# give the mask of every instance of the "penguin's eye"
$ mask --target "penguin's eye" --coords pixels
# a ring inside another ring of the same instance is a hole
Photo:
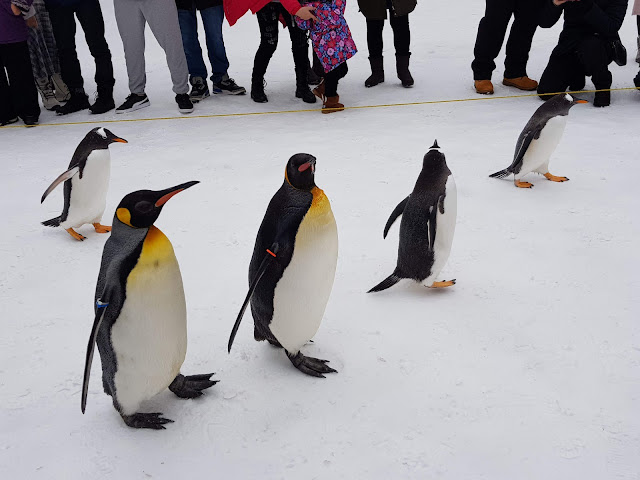
[[[149,213],[154,207],[152,203],[147,201],[139,201],[135,206],[136,211],[137,211],[144,214]]]

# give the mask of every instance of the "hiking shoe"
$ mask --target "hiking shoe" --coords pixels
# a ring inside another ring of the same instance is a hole
[[[49,79],[36,79],[36,85],[39,92],[41,96],[43,105],[46,110],[55,111],[63,105],[56,98],[53,86]]]
[[[0,126],[3,126],[11,124],[18,122],[18,117],[14,117],[9,119],[0,121]]]
[[[104,94],[97,94],[94,104],[90,106],[89,110],[93,114],[102,114],[114,109],[115,105],[114,100],[112,95]]]
[[[62,106],[56,109],[57,115],[64,115],[87,109],[90,107],[87,95],[83,91],[81,92],[76,91],[71,93],[70,99]]]
[[[489,80],[475,80],[474,83],[475,89],[478,94],[481,94],[490,95],[494,94],[494,90],[492,82]]]
[[[218,82],[213,84],[213,88],[212,90],[214,94],[227,93],[233,95],[242,95],[246,93],[246,89],[236,84],[233,78],[227,77]]]
[[[201,77],[196,77],[190,77],[190,83],[192,86],[191,92],[189,94],[189,98],[194,104],[210,96],[209,87],[208,89],[207,82]]]
[[[269,101],[265,93],[264,87],[266,86],[266,81],[263,79],[254,79],[252,82],[251,97],[255,102],[260,103],[265,103]]]
[[[193,104],[189,97],[190,96],[186,93],[182,94],[176,94],[175,100],[178,105],[179,111],[180,113],[187,114],[193,112],[194,108]]]
[[[151,104],[146,94],[139,95],[131,93],[126,99],[124,103],[119,106],[116,110],[116,114],[128,113],[147,107]]]
[[[533,80],[526,76],[514,78],[504,78],[502,83],[506,86],[514,87],[520,90],[527,91],[532,91],[537,89],[538,85],[537,81]]]

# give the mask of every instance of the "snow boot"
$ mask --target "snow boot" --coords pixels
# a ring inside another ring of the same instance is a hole
[[[306,103],[315,103],[316,99],[315,95],[311,91],[307,83],[307,75],[308,71],[302,71],[304,70],[296,67],[296,86],[295,97],[300,98]]]
[[[407,55],[396,55],[396,63],[397,75],[401,82],[403,87],[408,88],[412,87],[414,84],[414,80],[409,70],[409,65],[410,53]]]
[[[56,73],[51,76],[51,81],[53,85],[55,92],[56,99],[60,102],[65,102],[69,100],[71,96],[71,94],[66,84],[62,79],[60,73]]]
[[[44,108],[48,110],[55,111],[63,105],[57,100],[54,90],[53,86],[50,80],[45,78],[41,78],[36,80],[37,87],[42,99],[43,104]]]
[[[365,87],[372,87],[384,82],[383,57],[375,58],[370,57],[369,60],[371,67],[372,74],[365,80]]]
[[[321,79],[320,83],[313,90],[313,94],[317,97],[324,103],[325,101],[325,86],[324,79]]]
[[[264,89],[266,82],[264,81],[264,77],[252,77],[251,97],[255,102],[260,103],[265,103],[269,101],[265,93]]]
[[[635,84],[636,88],[640,89],[640,70],[636,76],[633,81],[634,81],[634,86]]]
[[[325,97],[322,110],[320,111],[324,114],[327,114],[345,110],[344,109],[344,105],[338,102],[340,101],[339,95],[332,97]]]
[[[89,109],[92,114],[102,114],[114,109],[115,109],[115,105],[113,95],[113,87],[99,87],[97,92],[97,96],[94,103],[90,107]]]
[[[611,100],[611,91],[610,91],[612,83],[612,73],[607,69],[593,74],[591,78],[596,90],[609,90],[607,91],[597,91],[595,94],[593,103],[594,107],[605,107],[610,106]]]

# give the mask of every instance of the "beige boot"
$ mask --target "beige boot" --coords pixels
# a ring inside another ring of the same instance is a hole
[[[332,113],[344,110],[344,105],[339,102],[339,96],[337,95],[333,97],[325,97],[324,103],[321,111],[324,114]]]

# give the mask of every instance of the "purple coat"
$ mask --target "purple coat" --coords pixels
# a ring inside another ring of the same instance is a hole
[[[297,24],[301,29],[310,31],[310,35],[315,53],[322,64],[325,72],[329,72],[348,60],[357,53],[357,49],[348,26],[344,17],[344,12],[347,0],[333,0],[326,2],[318,1],[304,2],[304,5],[316,7],[314,14],[319,21],[305,21],[295,16]]]
[[[24,17],[14,15],[11,8],[12,0],[0,0],[0,44],[5,44],[23,42],[28,39],[28,28],[26,25]],[[20,0],[18,3],[23,7],[31,6],[34,0]]]

